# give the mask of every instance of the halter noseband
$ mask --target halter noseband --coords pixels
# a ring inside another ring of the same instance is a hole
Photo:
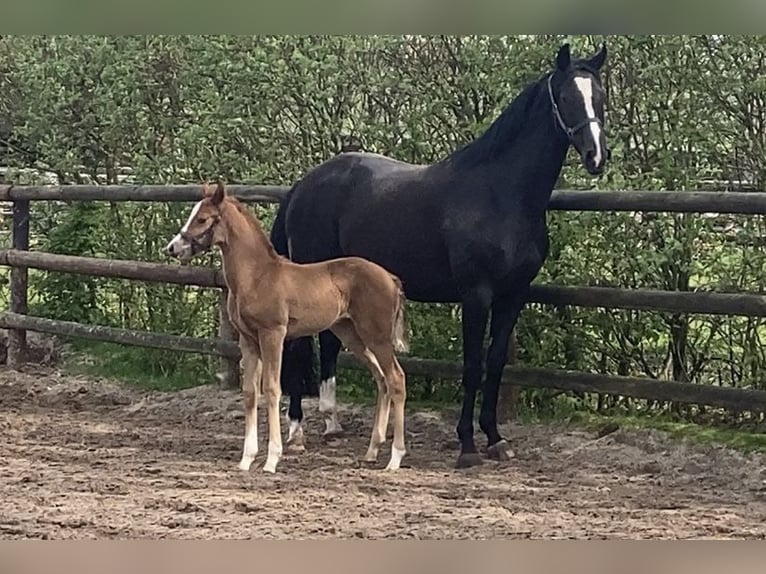
[[[185,231],[180,232],[181,237],[190,243],[193,253],[198,253],[211,247],[202,243],[203,239],[207,243],[209,238],[213,235],[215,224],[209,226],[206,230],[196,237]]]
[[[554,98],[552,90],[551,81],[553,74],[548,76],[547,83],[548,92],[554,116],[560,126],[571,140],[574,134],[588,125],[595,122],[600,126],[603,125],[600,119],[596,117],[588,117],[573,127],[568,127],[564,121],[559,111],[558,106]]]

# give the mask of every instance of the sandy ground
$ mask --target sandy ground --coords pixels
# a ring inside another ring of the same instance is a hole
[[[369,409],[353,406],[341,408],[345,437],[326,444],[320,435],[325,426],[313,400],[306,400],[307,452],[284,456],[275,476],[260,472],[266,444],[249,474],[237,470],[244,423],[240,395],[210,386],[169,394],[143,392],[107,381],[65,376],[53,369],[34,367],[18,372],[1,367],[0,382],[0,538],[350,538],[763,538],[766,534],[766,456],[747,456],[719,447],[695,447],[673,441],[656,432],[619,430],[599,439],[588,433],[555,426],[517,425],[503,429],[517,455],[511,461],[458,471],[453,468],[457,453],[453,414],[409,413],[407,467],[393,474],[384,472],[391,441],[385,445],[376,468],[359,462],[366,449],[372,417]],[[261,437],[265,436],[265,409],[261,408]]]

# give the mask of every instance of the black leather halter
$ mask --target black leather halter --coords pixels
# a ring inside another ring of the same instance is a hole
[[[567,135],[571,142],[573,135],[591,123],[596,123],[603,128],[602,121],[596,117],[588,117],[579,123],[572,127],[567,126],[561,115],[553,95],[551,81],[553,74],[548,76],[547,85],[550,101],[552,106],[553,114],[559,125]]]

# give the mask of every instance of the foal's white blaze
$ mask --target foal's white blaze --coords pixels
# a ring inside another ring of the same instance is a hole
[[[592,78],[579,76],[574,79],[575,84],[583,99],[586,116],[589,118],[596,118],[593,100],[593,83]],[[594,122],[589,122],[590,134],[592,135],[595,147],[594,162],[595,166],[600,166],[603,158],[603,155],[600,142],[601,129],[600,125]]]
[[[191,224],[198,213],[202,205],[202,201],[198,201],[193,207],[189,217],[184,225],[181,229],[181,232],[187,232]]]
[[[188,231],[190,226],[200,209],[202,201],[198,201],[194,206],[186,222],[181,229],[171,240],[166,247],[166,251],[173,247],[173,251],[179,253],[189,246],[187,240],[183,238],[181,234]]]

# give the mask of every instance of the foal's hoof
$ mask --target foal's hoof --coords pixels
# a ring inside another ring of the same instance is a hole
[[[515,456],[515,454],[508,444],[506,440],[503,439],[488,447],[487,452],[488,458],[498,461],[508,461]]]
[[[322,435],[324,439],[328,440],[338,438],[344,434],[344,430],[342,426],[336,421],[329,419],[325,419],[326,428]]]
[[[287,443],[286,447],[286,451],[292,453],[302,453],[306,451],[305,445],[300,443]]]
[[[456,465],[456,469],[468,468],[483,465],[484,461],[479,453],[461,453],[457,460]]]

